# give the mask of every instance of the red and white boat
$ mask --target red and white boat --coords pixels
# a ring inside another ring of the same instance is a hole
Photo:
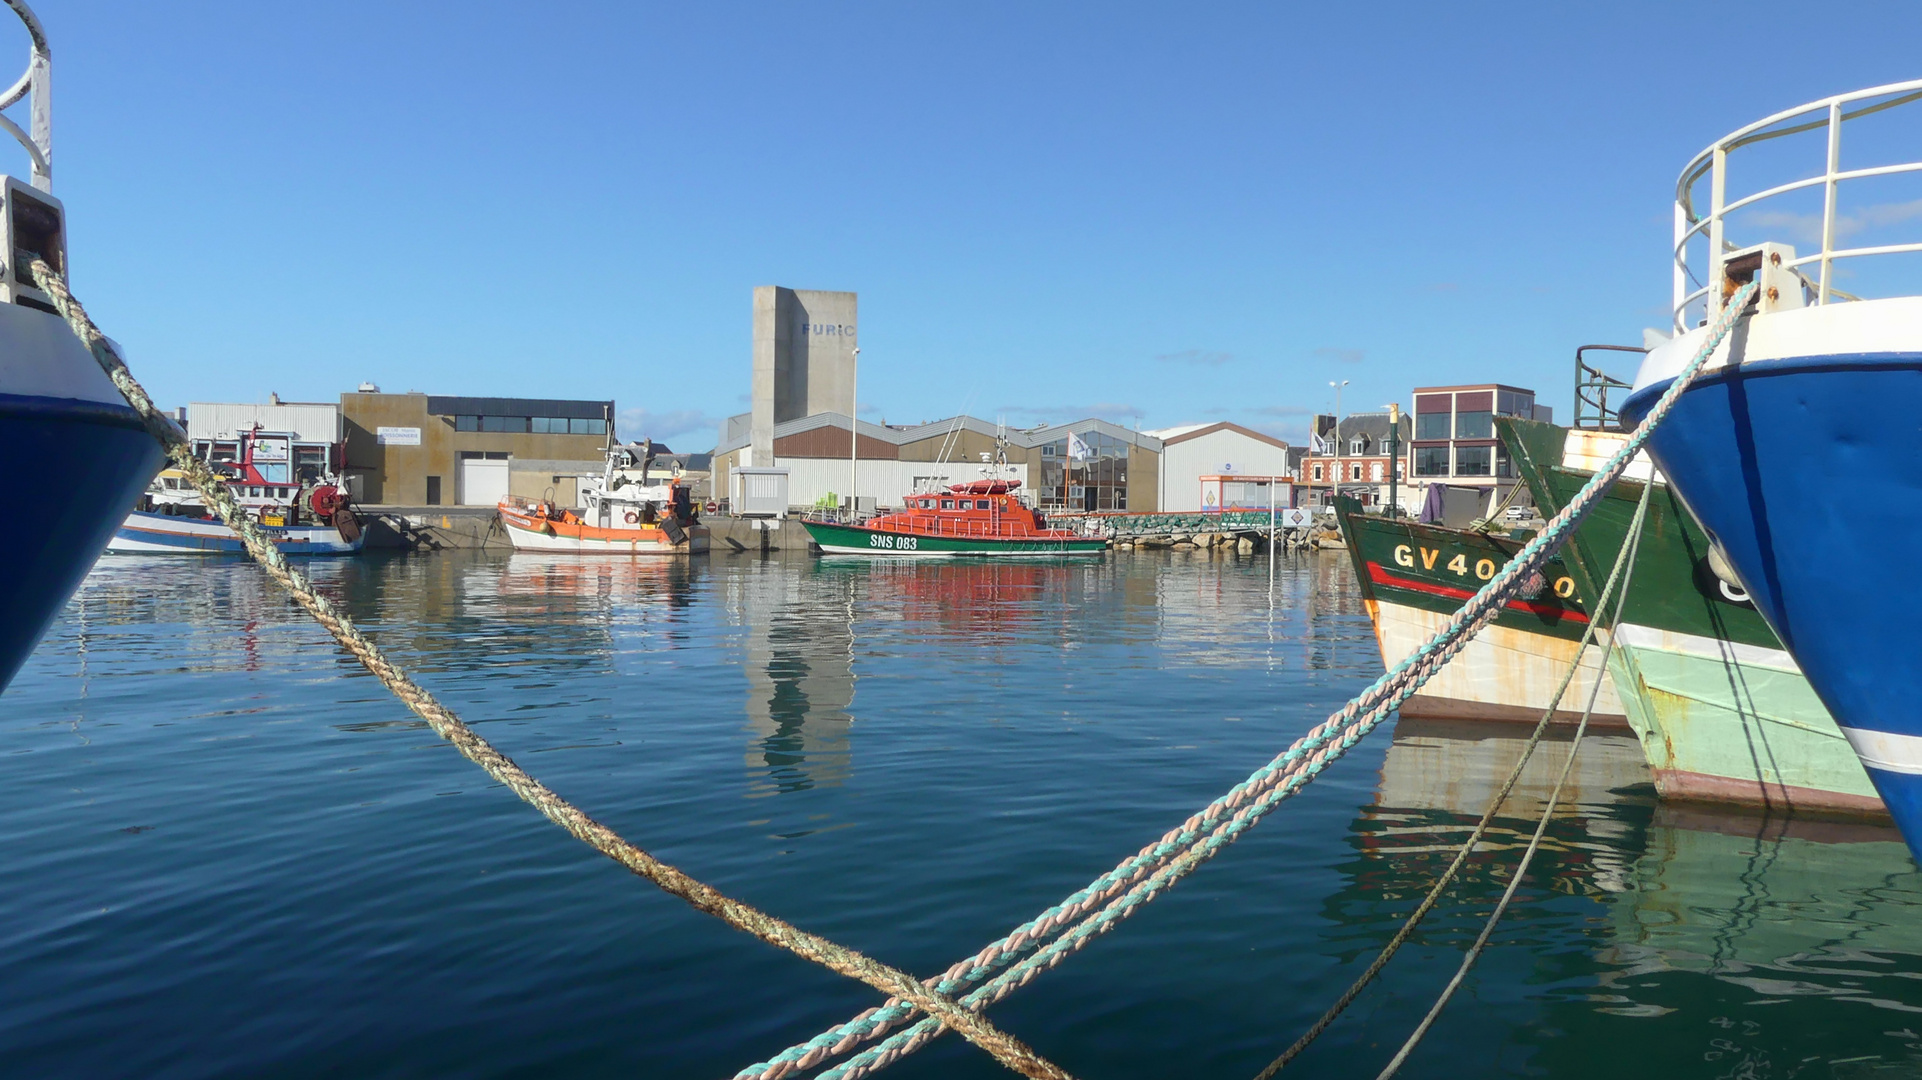
[[[945,492],[908,495],[904,509],[855,524],[818,520],[803,520],[803,526],[824,553],[924,557],[1102,555],[1108,546],[1105,539],[1088,537],[1067,529],[1049,528],[1040,512],[1022,502],[1014,493],[1020,481],[1006,479],[986,479],[950,486]]]
[[[650,452],[628,447],[615,447],[610,451],[605,475],[590,480],[581,494],[582,507],[578,512],[549,503],[509,495],[498,504],[500,519],[516,550],[585,554],[700,554],[709,550],[710,531],[699,522],[688,487],[678,477],[656,478],[649,476]],[[638,479],[626,475],[630,467],[640,470]]]

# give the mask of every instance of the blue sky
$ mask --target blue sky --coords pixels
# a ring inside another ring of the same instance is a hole
[[[1628,341],[1665,318],[1670,201],[1680,166],[1713,137],[1779,109],[1832,93],[1921,75],[1922,5],[1440,4],[1305,5],[963,4],[150,4],[38,0],[54,48],[55,191],[68,205],[74,287],[160,400],[329,400],[366,378],[391,391],[618,399],[626,438],[650,435],[686,450],[712,446],[716,419],[747,407],[751,287],[762,283],[860,292],[863,415],[899,423],[968,412],[1021,425],[1093,414],[1145,428],[1226,418],[1301,439],[1307,414],[1332,404],[1329,380],[1349,379],[1343,409],[1377,407],[1421,384],[1498,380],[1535,388],[1565,418],[1576,344]]]

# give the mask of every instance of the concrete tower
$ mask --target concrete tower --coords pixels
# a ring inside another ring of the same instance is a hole
[[[750,445],[753,466],[767,466],[773,464],[773,430],[776,424],[824,412],[852,414],[857,344],[857,294],[760,286],[753,292],[753,366]]]

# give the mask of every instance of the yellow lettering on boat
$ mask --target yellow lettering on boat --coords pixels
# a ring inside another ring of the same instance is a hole
[[[1446,564],[1446,568],[1460,576],[1465,576],[1467,572],[1467,565],[1465,555],[1458,554]]]
[[[1422,547],[1420,551],[1424,570],[1432,570],[1439,553],[1438,551],[1433,550]]]
[[[1553,589],[1556,595],[1563,598],[1570,597],[1574,591],[1574,583],[1570,577],[1565,576],[1557,578]]]
[[[1482,580],[1490,580],[1495,572],[1495,564],[1489,559],[1485,558],[1478,561],[1475,566],[1475,572],[1477,577]]]
[[[1410,545],[1396,545],[1392,552],[1396,563],[1404,567],[1411,567],[1415,564]]]

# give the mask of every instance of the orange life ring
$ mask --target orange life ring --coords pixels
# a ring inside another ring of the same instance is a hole
[[[630,525],[638,523],[639,519],[639,514],[631,510],[625,513],[624,518],[625,522]]]

